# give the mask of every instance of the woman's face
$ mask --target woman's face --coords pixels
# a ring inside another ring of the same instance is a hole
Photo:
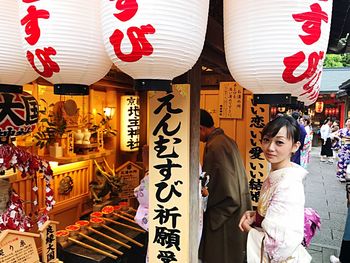
[[[350,127],[350,120],[349,118],[346,122],[346,126],[349,127]]]
[[[290,158],[293,152],[297,151],[300,144],[299,142],[293,144],[292,138],[288,138],[287,131],[286,127],[282,127],[276,135],[276,136],[272,138],[266,137],[268,136],[263,137],[262,142],[262,149],[267,160],[277,169],[282,168],[290,162]]]

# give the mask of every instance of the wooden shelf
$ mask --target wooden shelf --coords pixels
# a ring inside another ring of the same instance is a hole
[[[58,158],[52,157],[48,155],[41,156],[44,160],[51,161],[55,161],[59,163],[60,164],[64,164],[82,161],[104,157],[108,156],[114,152],[114,150],[109,150],[105,149],[103,150],[98,151],[100,152],[96,152],[85,154],[77,154],[76,156],[72,157],[60,157]]]
[[[76,154],[81,154],[85,155],[93,153],[96,153],[98,149],[98,143],[93,143],[89,144],[74,144],[74,150]]]

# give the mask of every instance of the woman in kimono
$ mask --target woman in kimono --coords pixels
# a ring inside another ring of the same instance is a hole
[[[309,263],[312,259],[302,244],[304,236],[304,208],[305,198],[304,193],[303,180],[307,172],[304,168],[294,163],[290,162],[291,155],[299,148],[300,144],[299,140],[300,134],[298,123],[291,116],[281,116],[269,122],[262,132],[262,149],[266,158],[271,164],[271,170],[268,177],[263,184],[259,200],[257,211],[246,211],[241,218],[239,225],[241,231],[248,232],[247,249],[247,263],[254,263],[269,262],[274,263]]]
[[[312,138],[313,140],[311,125],[310,117],[308,116],[304,116],[302,120],[302,125],[303,123],[306,133],[303,149],[301,150],[300,165],[304,168],[306,169],[310,161],[310,155],[312,143]]]
[[[336,136],[337,137],[339,138],[341,143],[341,147],[339,151],[338,152],[337,175],[339,181],[344,182],[346,181],[346,177],[347,167],[349,165],[350,161],[350,119],[347,119],[345,123],[346,127],[337,131]]]

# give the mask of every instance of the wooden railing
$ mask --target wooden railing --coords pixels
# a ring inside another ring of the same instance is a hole
[[[89,184],[93,179],[93,159],[89,160],[62,165],[53,168],[54,175],[51,184],[53,190],[56,203],[53,209],[50,213],[50,219],[55,220],[60,222],[59,229],[65,228],[63,227],[74,222],[80,218],[82,214],[90,212],[92,208],[90,204],[89,193]],[[34,185],[31,178],[23,178],[19,175],[11,179],[12,187],[20,196],[25,202],[25,210],[28,215],[32,211],[33,207],[32,201],[36,199],[32,188]],[[38,203],[39,209],[44,208],[45,202],[45,186],[43,178],[39,173],[38,175],[37,183],[38,191]],[[69,176],[72,180],[72,189],[66,193],[62,193],[69,188],[62,188],[61,194],[59,190],[66,178],[67,180]]]

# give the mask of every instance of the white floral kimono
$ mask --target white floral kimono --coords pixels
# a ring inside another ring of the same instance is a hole
[[[137,199],[139,203],[139,205],[136,214],[134,218],[135,222],[144,229],[144,230],[149,231],[149,222],[148,218],[149,208],[149,172],[147,171],[144,177],[140,182],[140,185],[135,188],[134,190],[134,194]],[[146,261],[144,262],[149,263],[149,258],[148,251],[147,249]]]
[[[134,189],[134,194],[137,199],[139,203],[139,206],[136,213],[135,218],[134,218],[136,223],[141,226],[144,230],[148,231],[149,229],[148,219],[149,203],[149,176],[148,171],[140,182],[140,185]]]
[[[248,234],[247,247],[247,259],[248,263],[261,263],[262,243],[264,254],[262,262],[281,263],[309,263],[312,259],[302,244],[304,233],[304,208],[305,198],[304,193],[303,180],[307,173],[305,169],[295,163],[294,166],[271,172],[262,187],[257,212],[261,217],[261,228],[257,227],[250,230]]]

